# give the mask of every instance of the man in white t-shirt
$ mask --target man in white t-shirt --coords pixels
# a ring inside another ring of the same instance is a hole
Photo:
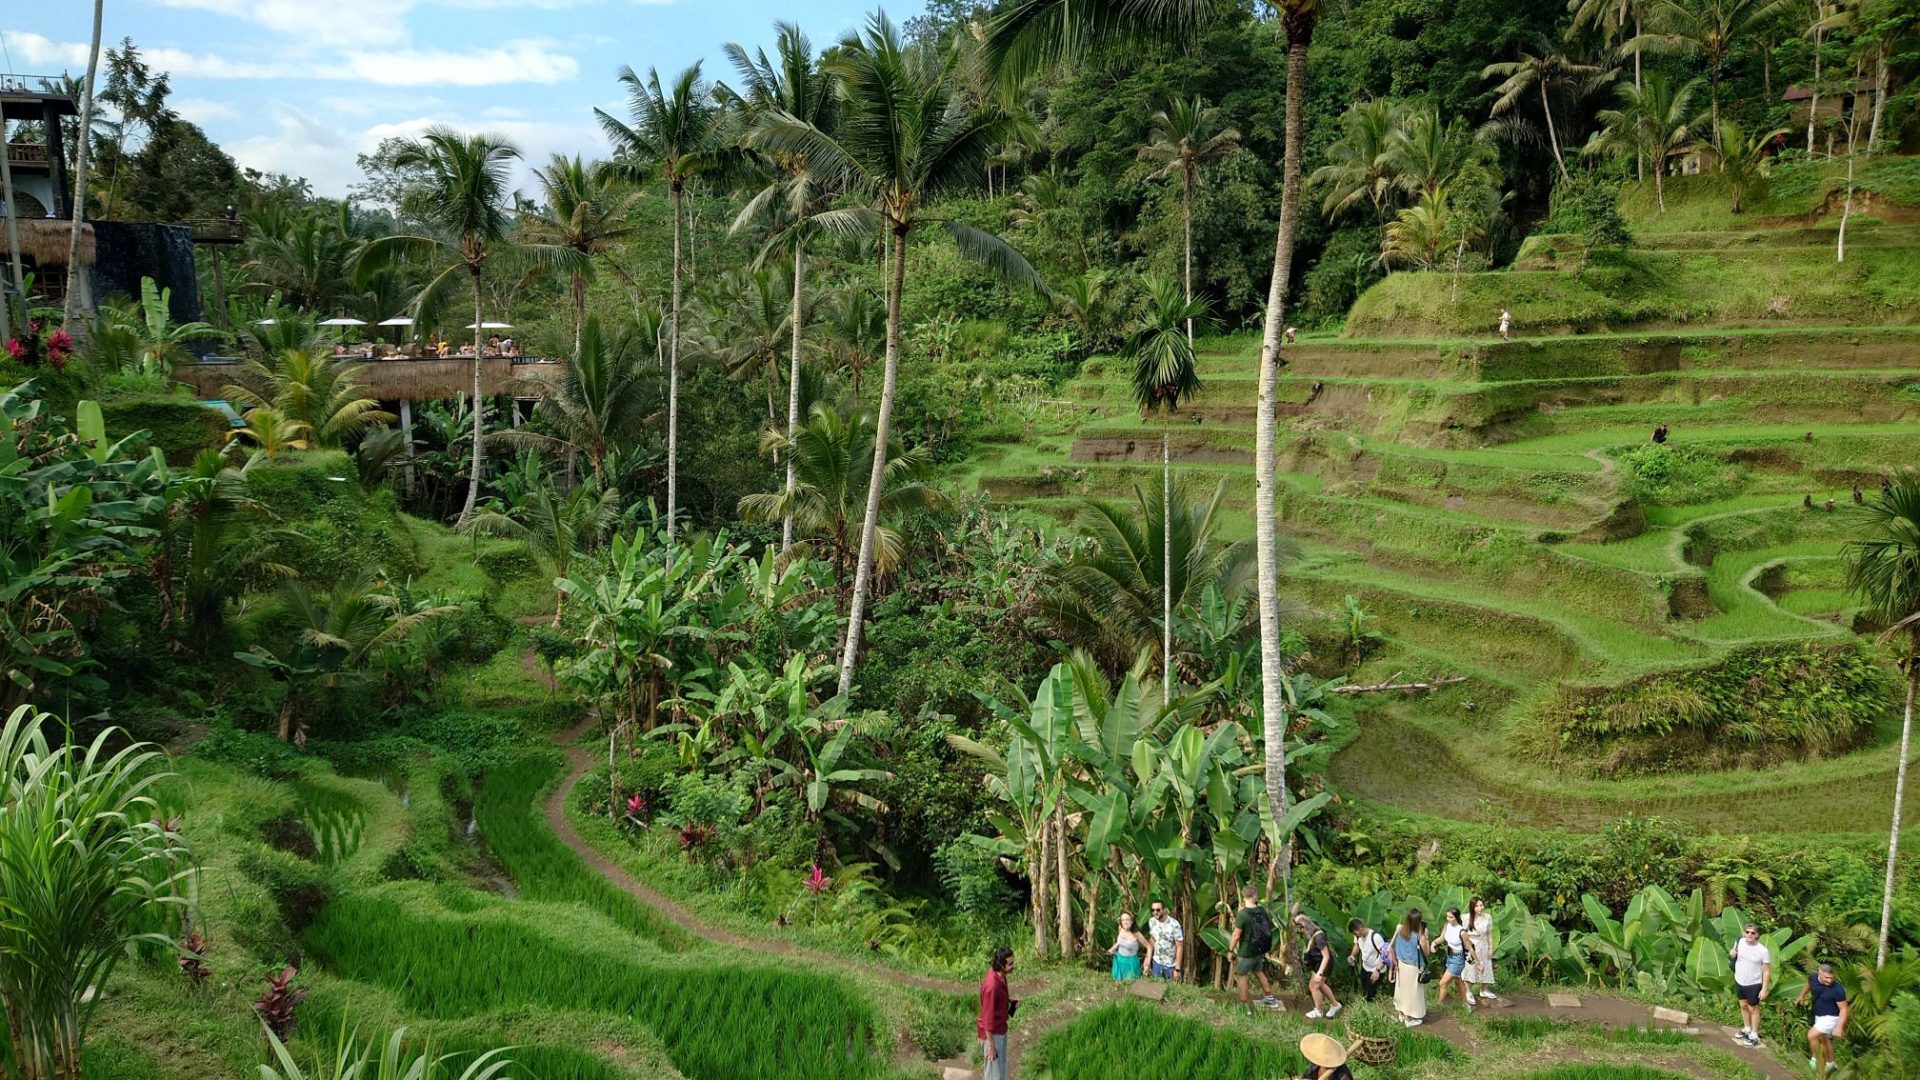
[[[1358,963],[1363,991],[1367,1001],[1373,1001],[1388,973],[1388,945],[1387,940],[1360,918],[1350,919],[1349,932],[1354,943],[1348,959],[1350,964]]]
[[[1769,948],[1761,943],[1759,926],[1750,923],[1745,926],[1741,937],[1730,950],[1735,984],[1744,1026],[1733,1038],[1747,1047],[1760,1046],[1760,1003],[1767,997],[1771,987],[1771,957]]]
[[[1150,973],[1152,977],[1168,980],[1177,979],[1182,966],[1184,951],[1184,934],[1180,922],[1170,915],[1160,901],[1153,901],[1146,929],[1152,943]]]

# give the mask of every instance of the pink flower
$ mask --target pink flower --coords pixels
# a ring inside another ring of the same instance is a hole
[[[810,876],[802,883],[813,894],[817,896],[823,892],[831,883],[832,879],[824,875],[817,863],[812,866]]]
[[[50,352],[56,355],[70,352],[73,347],[73,340],[69,332],[64,329],[54,330],[47,340],[47,346]]]
[[[27,350],[17,338],[9,340],[7,348],[9,353],[14,360],[21,360],[25,357]]]
[[[630,817],[638,817],[645,811],[647,804],[643,795],[636,793],[627,800],[627,812]]]

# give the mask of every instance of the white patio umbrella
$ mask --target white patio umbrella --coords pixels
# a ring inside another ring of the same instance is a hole
[[[349,317],[336,317],[321,321],[316,325],[337,327],[358,326],[368,325],[365,321]]]
[[[414,324],[414,319],[404,316],[397,316],[380,322],[376,325],[383,326],[410,326]]]
[[[513,329],[512,324],[501,322],[484,321],[479,324],[477,328],[482,329]],[[476,329],[475,324],[469,324],[464,328],[470,330]]]

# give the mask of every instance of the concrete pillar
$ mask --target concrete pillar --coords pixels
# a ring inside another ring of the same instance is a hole
[[[43,104],[43,119],[46,135],[52,191],[52,200],[47,204],[52,218],[71,219],[74,215],[71,206],[71,191],[67,182],[64,140],[60,117],[51,101]],[[70,277],[74,271],[69,268]]]

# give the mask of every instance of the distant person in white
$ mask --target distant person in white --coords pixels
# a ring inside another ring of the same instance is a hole
[[[1511,321],[1511,315],[1509,310],[1503,308],[1499,315],[1498,328],[1498,332],[1502,340],[1508,340],[1509,336]]]
[[[1742,936],[1730,950],[1735,986],[1740,1005],[1744,1026],[1733,1038],[1747,1047],[1760,1046],[1760,1004],[1769,994],[1771,987],[1771,957],[1769,948],[1761,943],[1759,926],[1750,923],[1745,926]]]
[[[1293,326],[1287,326],[1284,331],[1284,343],[1291,344],[1295,342],[1297,335],[1297,327]]]

